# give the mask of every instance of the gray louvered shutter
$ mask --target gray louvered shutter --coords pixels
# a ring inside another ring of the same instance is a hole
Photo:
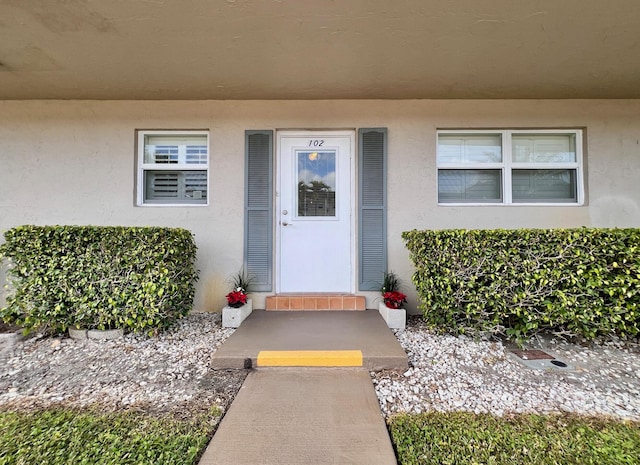
[[[387,129],[383,128],[359,129],[359,291],[379,290],[387,265],[386,224],[386,143]]]
[[[272,274],[273,252],[272,248],[273,188],[273,131],[246,131],[245,136],[246,166],[245,195],[245,268],[249,275],[253,277],[252,290],[266,292],[272,290],[273,278]]]

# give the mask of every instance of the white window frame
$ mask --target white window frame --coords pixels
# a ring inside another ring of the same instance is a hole
[[[136,205],[143,207],[205,207],[209,205],[210,199],[210,186],[209,171],[210,159],[210,134],[208,130],[137,130],[136,135],[137,147],[136,145],[137,157],[137,174]],[[145,171],[169,171],[173,172],[180,171],[202,171],[206,172],[206,181],[207,185],[205,202],[197,202],[181,201],[171,202],[145,201]],[[169,137],[192,136],[205,136],[207,149],[206,163],[187,163],[179,159],[178,163],[145,163],[145,139],[150,136],[165,136]]]
[[[436,198],[439,206],[580,206],[584,205],[585,193],[584,187],[583,152],[583,129],[443,129],[436,132]],[[576,170],[576,201],[570,202],[513,202],[512,187],[512,173],[514,169],[530,170],[555,169]],[[457,170],[501,170],[501,177],[502,201],[439,202],[439,171],[444,169]],[[576,162],[548,163],[518,163],[513,161],[512,146],[512,136],[525,134],[552,134],[575,135]],[[438,163],[438,155],[440,135],[472,135],[474,134],[501,135],[502,163]]]

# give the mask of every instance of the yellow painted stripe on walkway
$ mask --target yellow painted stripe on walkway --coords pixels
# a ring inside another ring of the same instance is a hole
[[[260,351],[257,358],[257,367],[264,367],[335,367],[339,366],[344,367],[361,367],[363,364],[363,356],[360,350],[305,350],[300,351]]]

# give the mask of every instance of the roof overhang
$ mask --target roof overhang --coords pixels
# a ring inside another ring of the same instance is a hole
[[[459,99],[640,98],[640,3],[636,0],[598,1],[568,0],[517,1],[509,0],[356,0],[350,1],[250,0],[126,0],[5,0],[0,3],[0,99]]]

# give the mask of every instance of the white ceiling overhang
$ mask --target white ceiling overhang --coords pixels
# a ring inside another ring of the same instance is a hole
[[[261,0],[0,0],[0,99],[411,99],[640,98],[640,0],[551,0]]]

